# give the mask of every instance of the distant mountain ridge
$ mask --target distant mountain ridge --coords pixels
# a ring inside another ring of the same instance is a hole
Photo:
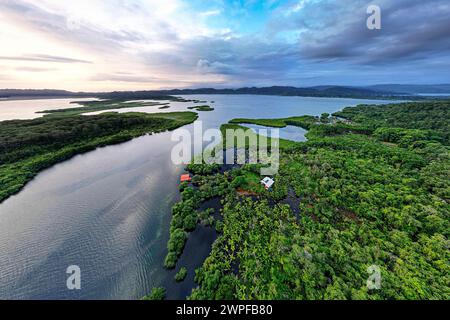
[[[382,85],[364,86],[360,87],[352,86],[346,86],[328,85],[308,87],[277,86],[265,87],[246,87],[234,89],[201,88],[193,89],[179,89],[159,90],[137,91],[119,91],[102,93],[96,92],[72,92],[64,90],[57,90],[45,89],[41,90],[29,89],[0,89],[0,97],[7,98],[43,98],[50,97],[54,98],[94,97],[112,99],[140,99],[178,95],[209,94],[243,94],[266,95],[289,96],[318,97],[357,98],[384,99],[404,99],[406,95],[410,99],[422,99],[416,94],[425,93],[435,93],[437,94],[450,93],[450,84],[432,85],[413,85],[383,84]]]
[[[418,94],[422,94],[426,93],[431,94],[450,94],[450,84],[446,84],[424,85],[414,85],[384,84],[382,85],[376,85],[365,87],[373,90],[388,91],[397,93]]]
[[[305,87],[307,88],[284,86],[273,86],[271,87],[246,87],[235,89],[220,89],[210,88],[188,89],[181,89],[167,90],[153,91],[154,93],[159,94],[181,95],[200,94],[244,94],[267,95],[290,96],[328,97],[368,97],[391,96],[395,95],[394,93],[390,92],[377,91],[369,89],[352,87],[340,86]]]
[[[42,89],[0,89],[0,97],[79,97],[92,96],[93,93],[76,92],[72,92],[64,90]]]

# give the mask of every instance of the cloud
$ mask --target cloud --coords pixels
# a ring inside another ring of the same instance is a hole
[[[304,30],[299,40],[300,51],[304,58],[322,61],[327,60],[337,60],[363,64],[380,64],[400,62],[421,59],[429,59],[431,55],[444,53],[448,55],[450,48],[450,37],[448,37],[448,31],[450,27],[450,5],[447,0],[432,0],[427,2],[415,0],[381,1],[382,25],[382,30],[369,30],[366,26],[367,15],[365,11],[369,3],[365,1],[348,1],[344,4],[327,1],[321,6],[336,16],[323,15],[317,11],[317,7],[306,4],[304,9],[297,18],[298,26]],[[321,21],[318,23],[312,20]]]
[[[104,81],[127,82],[138,83],[140,82],[142,83],[161,82],[163,79],[155,77],[138,75],[133,74],[129,73],[114,73],[110,74],[98,74],[90,78],[90,80],[95,81]]]
[[[288,15],[294,14],[298,12],[304,8],[308,1],[309,0],[299,0],[294,3],[288,6],[285,10],[285,13],[284,11],[285,16],[290,16]]]
[[[14,69],[18,71],[29,72],[46,72],[59,70],[55,68],[48,68],[30,67],[18,67]]]
[[[222,11],[217,9],[215,10],[211,10],[200,13],[201,16],[205,17],[216,16],[221,14],[222,12]]]
[[[15,56],[0,56],[0,60],[24,61],[33,62],[43,62],[66,63],[86,63],[88,64],[93,62],[84,60],[79,59],[75,59],[66,57],[47,55],[41,54],[29,54],[31,55]]]
[[[180,39],[189,39],[193,37],[213,34],[204,24],[203,19],[198,19],[201,13],[193,14],[178,0],[167,0],[163,1],[153,0],[140,1],[136,0],[129,1],[115,0],[106,1],[96,0],[89,1],[81,0],[71,4],[64,2],[51,0],[36,2],[23,0],[13,1],[0,1],[0,10],[6,18],[15,24],[34,33],[39,33],[55,42],[59,42],[65,46],[76,46],[78,50],[82,50],[93,54],[112,57],[126,54],[130,60],[130,55],[139,54],[148,50],[155,51],[161,51],[176,48]]]
[[[367,6],[372,3],[366,0],[325,0],[215,1],[211,2],[170,0],[81,0],[74,2],[54,0],[1,0],[0,8],[0,37],[3,41],[0,51],[0,60],[10,63],[8,76],[40,86],[44,77],[28,75],[25,80],[13,71],[39,72],[58,66],[57,78],[47,78],[46,86],[76,83],[79,90],[109,87],[119,89],[167,86],[207,86],[213,84],[234,86],[247,85],[310,85],[330,83],[350,84],[379,82],[384,78],[401,82],[413,81],[417,78],[448,82],[450,76],[444,72],[450,65],[450,38],[447,33],[450,28],[450,5],[447,0],[420,1],[416,0],[377,1],[382,10],[382,31],[371,31],[366,28]]]
[[[211,73],[215,74],[217,73],[225,75],[236,74],[237,70],[234,69],[232,65],[223,63],[217,61],[211,62],[208,60],[204,59],[200,59],[197,63],[197,68],[200,73],[206,73],[204,74]]]

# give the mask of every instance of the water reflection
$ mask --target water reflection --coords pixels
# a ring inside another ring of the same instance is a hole
[[[82,99],[46,99],[24,100],[0,100],[0,121],[9,120],[16,120],[31,119],[41,117],[45,114],[35,113],[44,110],[49,110],[73,108],[83,106],[75,102],[90,100],[97,100],[94,98],[84,98]]]

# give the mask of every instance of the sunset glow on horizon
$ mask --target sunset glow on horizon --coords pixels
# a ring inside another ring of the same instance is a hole
[[[29,0],[0,0],[0,88],[44,88],[89,91],[135,90],[198,87],[229,87],[281,85],[306,86],[325,84],[363,85],[379,83],[450,83],[450,41],[448,35],[450,6],[448,1],[436,0],[425,3],[420,1],[378,1],[383,11],[383,29],[376,33],[365,28],[367,1],[347,0],[346,5],[326,0],[276,1],[231,1],[133,0],[127,1],[85,0],[73,2],[52,0],[33,1]]]

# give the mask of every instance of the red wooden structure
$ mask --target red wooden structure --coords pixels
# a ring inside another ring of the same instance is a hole
[[[183,182],[190,182],[192,179],[189,174],[184,174],[182,175],[181,176],[180,181]]]

